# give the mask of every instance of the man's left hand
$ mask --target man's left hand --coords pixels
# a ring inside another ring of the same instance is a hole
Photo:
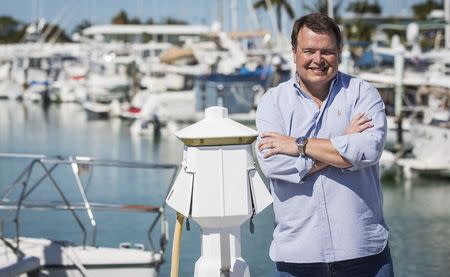
[[[271,156],[278,154],[283,154],[291,156],[297,156],[299,155],[298,151],[297,144],[294,137],[286,136],[280,134],[275,132],[266,132],[261,135],[261,139],[257,149],[262,152],[264,149],[268,149],[263,158],[268,158]]]

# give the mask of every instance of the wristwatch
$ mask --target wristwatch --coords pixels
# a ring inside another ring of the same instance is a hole
[[[298,147],[298,152],[299,156],[304,156],[305,154],[305,147],[308,142],[308,138],[304,136],[303,136],[296,138],[297,149]]]

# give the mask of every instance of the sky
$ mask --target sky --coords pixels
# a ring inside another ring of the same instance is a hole
[[[84,20],[88,20],[96,24],[109,24],[112,17],[122,10],[126,11],[128,18],[136,17],[145,22],[150,17],[157,22],[169,17],[186,21],[191,24],[210,24],[215,21],[222,22],[225,30],[231,30],[233,26],[231,7],[232,0],[114,0],[0,0],[0,16],[8,15],[27,23],[42,17],[52,23],[56,23],[66,30],[66,33],[71,34],[77,24]],[[247,7],[257,0],[236,0],[237,20],[237,30],[250,30],[258,27],[270,30],[274,27],[267,13],[261,10],[254,13]],[[425,2],[427,0],[378,0],[385,15],[412,15],[411,6],[417,3]],[[297,17],[306,13],[301,4],[315,2],[314,0],[288,0],[294,8]],[[291,22],[285,15],[283,25],[286,34],[290,31]],[[343,0],[342,6],[344,10],[353,0]]]

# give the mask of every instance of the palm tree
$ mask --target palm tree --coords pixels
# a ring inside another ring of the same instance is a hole
[[[287,0],[269,0],[270,4],[275,6],[276,8],[277,22],[278,31],[281,32],[282,30],[282,8],[283,8],[291,19],[294,18],[295,14],[294,10]],[[262,8],[266,10],[268,9],[267,2],[267,0],[259,0],[252,5],[256,9]]]
[[[428,14],[434,9],[443,9],[443,4],[436,2],[432,0],[428,0],[422,3],[418,3],[412,6],[412,9],[414,13],[415,17],[421,20],[425,20]]]
[[[345,23],[344,28],[345,34],[347,38],[352,40],[364,42],[369,42],[376,27],[375,25],[362,19],[362,15],[367,14],[381,15],[382,9],[377,0],[371,1],[369,0],[357,1],[353,2],[348,5],[347,10],[357,15],[356,19]]]
[[[347,11],[350,11],[355,13],[356,14],[363,14],[367,13],[376,14],[381,14],[382,10],[380,4],[379,6],[378,0],[375,0],[372,4],[367,0],[363,0],[365,1],[358,1],[350,3],[348,7],[347,6]]]
[[[76,25],[73,32],[76,33],[77,33],[81,34],[83,29],[87,28],[92,26],[92,23],[91,22],[87,20],[84,20],[82,21]]]
[[[189,23],[181,19],[171,18],[173,17],[167,17],[164,21],[164,23],[170,25],[170,24],[175,25],[186,25]]]
[[[309,12],[319,13],[327,15],[328,13],[328,1],[326,0],[317,0],[316,2],[310,5],[308,4],[304,4],[302,5],[303,9]],[[333,7],[333,12],[335,20],[338,22],[340,21],[340,17],[338,12],[342,3],[342,0],[337,0],[339,1],[334,1],[335,3]]]
[[[14,43],[19,42],[22,37],[24,36],[26,28],[26,24],[10,16],[0,16],[0,44],[3,43]]]
[[[128,24],[129,22],[127,14],[124,10],[121,10],[118,14],[113,17],[111,21],[112,24]]]

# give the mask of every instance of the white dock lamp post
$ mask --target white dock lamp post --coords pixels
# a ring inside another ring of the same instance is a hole
[[[258,134],[255,130],[251,129],[228,118],[228,109],[221,107],[210,107],[205,110],[205,119],[177,132],[176,136],[185,143],[182,165],[180,172],[166,199],[167,204],[185,217],[191,218],[200,225],[202,234],[201,256],[196,263],[194,276],[198,277],[231,276],[250,276],[248,266],[241,256],[240,225],[272,203],[272,198],[255,167],[252,144]]]

